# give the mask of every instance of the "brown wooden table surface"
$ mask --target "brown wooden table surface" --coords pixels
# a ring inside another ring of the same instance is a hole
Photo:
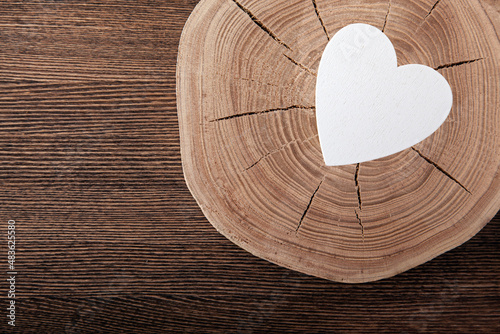
[[[500,333],[500,219],[499,215],[469,242],[425,264],[393,278],[362,285],[346,285],[315,278],[279,267],[251,255],[220,236],[204,217],[186,186],[181,167],[175,93],[175,71],[178,42],[183,25],[197,2],[188,0],[162,1],[101,1],[40,0],[36,1],[0,1],[0,168],[1,196],[0,215],[4,232],[0,249],[4,257],[0,333],[162,333],[181,332],[204,333]],[[16,328],[7,325],[7,220],[16,220]]]

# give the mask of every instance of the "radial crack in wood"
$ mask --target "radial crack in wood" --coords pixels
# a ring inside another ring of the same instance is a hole
[[[270,113],[287,111],[295,109],[306,110],[306,111],[315,110],[315,106],[308,106],[295,105],[291,106],[282,108],[274,108],[266,110],[251,112],[250,112],[239,114],[223,117],[209,121],[210,123],[217,122],[234,119],[242,117],[257,115],[265,114]]]
[[[430,159],[424,155],[417,149],[413,147],[412,146],[412,150],[415,152],[428,163],[430,164],[439,171],[451,180],[455,182],[457,184],[468,193],[472,195],[470,191],[460,182],[450,174],[437,164]]]
[[[315,197],[319,190],[325,179],[325,176],[323,176],[323,177],[315,190],[311,196],[307,206],[302,215],[299,222],[295,232],[297,234],[310,208]]]
[[[361,228],[362,237],[363,243],[364,241],[364,236],[365,238],[364,231],[364,226],[360,217],[359,214],[361,212],[362,208],[361,192],[361,188],[359,183],[360,163],[358,163],[357,165],[356,163],[356,168],[354,176],[355,185],[357,196],[358,204],[358,208],[354,210],[355,212],[356,218]]]
[[[362,240],[364,244],[365,239],[364,226],[357,210],[354,210],[357,221],[361,229]]]
[[[283,150],[291,145],[295,143],[301,142],[304,143],[318,137],[317,133],[316,135],[310,137],[303,140],[296,139],[284,144],[278,148],[265,154],[265,155],[261,157],[255,162],[251,165],[243,170],[244,173],[254,167],[263,160],[274,154],[279,152]]]
[[[330,40],[330,37],[327,30],[322,18],[321,18],[316,1],[317,0],[312,0],[313,5],[314,7],[315,13],[320,23],[328,41]]]
[[[427,14],[424,18],[424,22],[430,15],[432,15],[433,12],[436,8],[440,2],[442,0],[437,0],[433,6],[431,8]]]
[[[310,69],[304,65],[295,60],[291,57],[285,54],[282,55],[285,57],[291,62],[295,65],[304,70],[310,74],[316,77],[317,77],[317,73],[314,71]]]
[[[279,38],[260,20],[247,8],[242,5],[241,3],[236,0],[232,0],[244,13],[248,15],[251,20],[261,29],[267,34],[274,40],[289,50],[292,50],[288,45]]]
[[[358,207],[360,211],[362,209],[361,190],[359,183],[359,176],[360,168],[360,164],[359,162],[356,166],[356,169],[354,178],[357,195],[358,203]]]
[[[449,68],[464,65],[474,63],[478,61],[484,60],[484,58],[477,58],[477,59],[462,61],[446,64],[440,65],[434,68],[435,70],[439,70],[445,68]]]
[[[388,4],[388,8],[387,11],[384,21],[384,23],[382,28],[382,32],[385,32],[386,27],[390,13],[391,9],[391,1],[393,0],[389,0]]]

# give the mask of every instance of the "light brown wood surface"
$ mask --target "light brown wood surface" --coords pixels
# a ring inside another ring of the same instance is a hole
[[[285,267],[332,280],[351,283],[372,281],[392,276],[423,263],[465,242],[477,233],[495,214],[500,207],[499,176],[500,157],[498,153],[500,44],[498,36],[498,7],[495,2],[461,1],[326,1],[284,0],[280,1],[206,0],[199,3],[185,26],[179,48],[177,75],[177,99],[184,173],[190,189],[209,221],[226,237],[255,255]],[[418,63],[435,68],[450,82],[454,96],[454,105],[447,121],[435,134],[412,148],[386,158],[356,165],[326,168],[321,154],[315,120],[315,80],[321,54],[329,39],[342,27],[357,22],[370,24],[383,30],[394,44],[400,65]]]

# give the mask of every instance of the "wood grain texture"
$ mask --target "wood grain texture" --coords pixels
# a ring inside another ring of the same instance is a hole
[[[177,77],[182,159],[188,185],[208,219],[223,235],[250,252],[271,262],[309,274],[341,282],[358,283],[386,278],[421,264],[465,242],[478,232],[495,214],[500,206],[500,163],[498,130],[500,111],[500,44],[494,26],[479,1],[326,1],[208,0],[200,3],[186,24],[180,44]],[[388,157],[360,164],[335,167],[325,166],[319,143],[315,111],[315,91],[318,67],[322,52],[331,36],[350,23],[366,23],[383,30],[393,43],[397,52],[399,64],[425,64],[437,70],[448,80],[453,90],[454,106],[445,124],[429,138],[411,148]]]
[[[392,278],[360,285],[344,285],[309,276],[274,265],[251,255],[220,235],[205,218],[186,186],[182,173],[175,93],[175,69],[178,43],[182,28],[197,1],[88,1],[84,3],[69,1],[0,1],[0,153],[2,157],[0,167],[0,216],[6,229],[8,219],[16,219],[17,229],[18,306],[16,328],[8,327],[6,321],[0,321],[0,333],[400,333],[498,333],[500,321],[500,219],[499,215],[467,243],[425,264]],[[7,284],[4,280],[0,297],[0,317],[5,318]],[[6,241],[0,242],[0,254],[7,254]]]

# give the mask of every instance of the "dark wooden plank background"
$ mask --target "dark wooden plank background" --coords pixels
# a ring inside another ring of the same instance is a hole
[[[500,219],[499,215],[468,243],[421,266],[393,278],[369,284],[351,285],[338,284],[288,270],[254,257],[219,235],[206,220],[187,189],[182,175],[175,98],[175,71],[177,47],[182,27],[197,2],[188,0],[160,1],[108,1],[41,0],[37,1],[0,1],[0,218],[4,230],[0,250],[4,258],[0,314],[0,333],[160,333],[181,332],[204,333],[445,333],[500,333]],[[15,329],[7,325],[7,232],[8,219],[15,219],[17,226],[17,318]]]

